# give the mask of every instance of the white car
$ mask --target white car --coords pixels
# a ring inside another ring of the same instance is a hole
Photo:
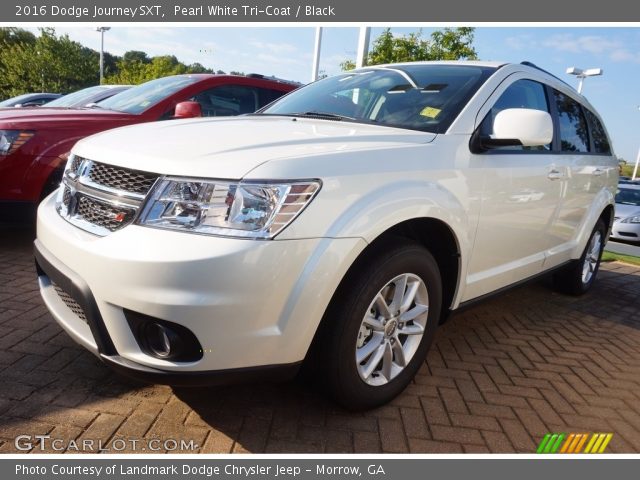
[[[470,62],[438,62],[375,66],[345,73],[302,87],[255,114],[238,118],[181,120],[138,125],[112,130],[79,141],[72,151],[60,190],[40,204],[35,249],[42,297],[54,317],[73,338],[120,372],[155,382],[198,385],[242,379],[288,378],[303,364],[319,373],[338,402],[355,409],[383,404],[403,390],[423,363],[438,324],[452,311],[545,272],[555,271],[558,287],[578,295],[592,286],[612,220],[619,168],[601,120],[587,100],[562,81],[532,65]]]
[[[610,237],[613,239],[630,241],[631,242],[640,242],[640,185],[630,184],[620,184],[615,197],[615,212],[614,221]]]

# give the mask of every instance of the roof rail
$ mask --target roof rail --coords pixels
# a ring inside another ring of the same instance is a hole
[[[275,81],[280,83],[284,83],[299,86],[304,85],[300,82],[289,80],[284,79],[274,76],[266,76],[262,74],[256,73],[250,73],[245,75],[247,76],[245,77],[263,79]]]
[[[564,80],[563,80],[555,75],[542,68],[531,62],[527,61],[522,61],[521,64],[527,66],[531,67],[540,71],[547,74],[552,77],[563,83],[574,90],[575,90],[575,88],[569,84]]]

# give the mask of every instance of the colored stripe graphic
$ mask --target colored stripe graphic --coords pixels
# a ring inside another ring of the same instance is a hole
[[[579,443],[576,445],[575,450],[570,453],[580,453],[584,445],[587,440],[588,436],[588,434],[582,434]]]
[[[600,434],[594,433],[591,437],[585,449],[584,453],[591,453],[591,450],[596,441]]]
[[[540,443],[536,451],[536,453],[540,454],[544,452],[544,449],[546,445],[551,437],[551,434],[547,433],[549,434],[546,434]]]
[[[605,450],[612,438],[613,434],[611,433],[607,433],[605,438],[598,452],[595,453],[604,453]]]
[[[563,454],[582,453],[580,452],[594,454],[603,453],[613,437],[613,433],[571,433],[567,434],[563,433],[548,433],[543,438],[537,448],[536,453],[543,454],[550,454],[559,453]]]

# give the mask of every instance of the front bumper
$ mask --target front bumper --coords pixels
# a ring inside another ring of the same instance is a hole
[[[610,238],[621,240],[636,242],[640,242],[640,223],[625,223],[617,221],[613,224]]]
[[[59,216],[54,207],[54,199],[51,195],[39,207],[36,252],[42,296],[53,316],[72,337],[116,369],[137,377],[157,382],[176,384],[207,384],[231,381],[237,377],[273,375],[282,379],[294,373],[305,355],[328,302],[347,269],[364,246],[363,239],[311,239],[272,241],[243,240],[172,232],[132,225],[105,237],[96,237],[73,226]],[[159,359],[145,353],[138,343],[124,314],[125,309],[182,325],[194,334],[202,346],[203,358],[192,362],[181,362]],[[86,321],[76,315],[61,298],[52,282],[74,299],[83,310]]]

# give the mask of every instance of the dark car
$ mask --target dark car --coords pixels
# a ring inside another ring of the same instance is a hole
[[[21,107],[36,106],[40,106],[48,103],[63,96],[64,95],[53,93],[32,93],[15,96],[0,102],[0,108]]]
[[[251,113],[299,86],[294,83],[256,75],[243,76],[204,74],[170,76],[153,80],[120,93],[99,103],[93,108],[79,108],[7,109],[0,111],[0,221],[28,221],[33,218],[37,204],[58,186],[71,148],[78,140],[95,133],[122,126],[151,121],[200,116],[225,116]]]
[[[131,88],[131,85],[99,85],[79,90],[75,92],[65,95],[46,104],[46,108],[74,108],[87,107],[100,102],[115,95]]]

